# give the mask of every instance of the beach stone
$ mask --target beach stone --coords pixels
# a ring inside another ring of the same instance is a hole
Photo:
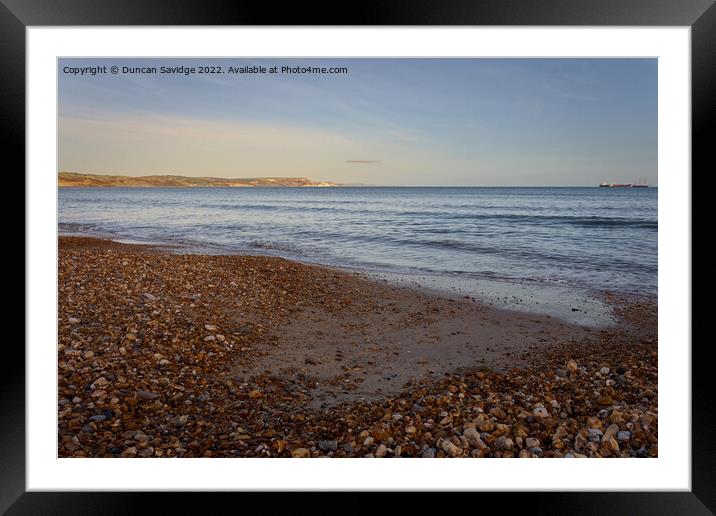
[[[475,428],[470,427],[464,430],[463,435],[467,440],[470,446],[474,448],[482,449],[487,448],[486,444],[482,440],[479,434]]]
[[[380,444],[377,448],[375,452],[375,457],[380,458],[385,457],[387,450],[386,446],[384,444]]]
[[[613,410],[611,416],[609,416],[609,421],[613,423],[619,424],[624,422],[624,414],[623,414],[618,410]]]
[[[561,378],[564,378],[568,376],[568,372],[567,369],[559,368],[561,369],[557,369],[556,372],[557,376]]]
[[[600,374],[605,375],[609,374],[610,370],[608,367],[602,367],[600,370]]]
[[[159,394],[148,391],[142,390],[138,390],[137,392],[137,396],[142,399],[147,400],[151,400],[155,399],[159,397]]]
[[[145,293],[147,292],[143,293],[143,296],[147,301],[151,302],[155,302],[159,299],[150,293]]]
[[[508,437],[503,435],[497,438],[495,442],[495,446],[498,450],[505,451],[510,451],[514,448],[514,444],[512,440]]]
[[[528,448],[535,448],[540,446],[540,440],[532,437],[529,437],[525,439],[525,446]]]
[[[80,323],[80,319],[79,318],[71,317],[68,320],[69,323],[72,324],[76,324]]]
[[[405,430],[406,434],[410,434],[411,435],[416,433],[417,431],[416,427],[411,425],[410,425],[405,428]]]
[[[325,452],[334,451],[338,450],[338,445],[336,440],[320,440],[322,441],[318,441],[318,448]]]
[[[129,341],[135,341],[137,338],[136,334],[130,332],[125,335],[125,339]]]
[[[385,430],[381,429],[375,429],[371,431],[371,436],[377,441],[386,441],[389,437],[388,433]]]
[[[205,324],[204,327],[207,330],[212,332],[217,330],[217,326],[209,324]]]
[[[602,430],[597,428],[595,429],[593,428],[588,430],[588,437],[590,442],[599,442],[602,440],[603,434]]]
[[[449,457],[453,458],[462,456],[463,450],[457,446],[447,439],[443,439],[440,445],[442,449]]]
[[[618,441],[629,441],[631,437],[631,432],[627,431],[619,431],[616,436]]]
[[[135,447],[129,447],[122,452],[122,456],[125,457],[133,457],[137,455],[137,448]]]
[[[494,430],[495,426],[494,422],[489,419],[483,414],[477,417],[473,422],[479,428],[481,432],[490,432]]]
[[[94,390],[107,386],[110,382],[104,377],[98,377],[90,386],[91,389]]]
[[[94,398],[102,398],[106,396],[107,395],[107,391],[102,389],[97,389],[90,395]]]
[[[513,428],[513,432],[516,437],[526,438],[528,435],[528,429],[525,425],[521,423],[517,423]],[[534,421],[534,416],[530,415],[529,417],[531,417]]]
[[[613,404],[613,400],[611,396],[605,395],[600,395],[597,399],[597,403],[600,405],[604,406],[608,406]]]
[[[435,448],[427,448],[422,452],[421,457],[424,458],[435,458],[436,452]]]
[[[602,440],[604,441],[616,436],[619,431],[619,426],[616,424],[611,424],[606,430],[603,435]]]
[[[602,443],[602,447],[606,448],[610,453],[614,455],[618,455],[620,451],[620,448],[618,443],[614,436],[609,436],[608,439],[603,439]]]
[[[150,446],[143,448],[138,452],[139,456],[144,458],[151,457],[154,453],[154,448]]]
[[[540,418],[545,418],[549,417],[549,414],[547,410],[543,407],[538,407],[533,410],[533,414],[537,417]]]
[[[262,395],[261,391],[257,390],[253,390],[249,392],[249,397],[253,399],[261,398],[262,396]]]
[[[308,449],[304,448],[296,448],[298,449],[294,449],[291,453],[292,458],[307,458],[311,457],[310,451]]]
[[[505,411],[498,407],[494,407],[490,410],[490,414],[491,414],[499,419],[502,419],[506,417],[506,415]]]
[[[602,422],[598,417],[590,416],[587,419],[587,425],[591,428],[601,428],[602,426]]]
[[[567,363],[566,365],[567,369],[573,373],[576,373],[578,369],[578,366],[576,362],[572,359],[570,359]]]

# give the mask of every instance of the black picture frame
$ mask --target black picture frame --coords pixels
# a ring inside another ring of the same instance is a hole
[[[28,26],[200,25],[418,25],[691,26],[692,74],[692,174],[706,175],[712,141],[709,137],[716,112],[716,8],[713,0],[456,0],[397,2],[361,2],[338,9],[336,5],[289,3],[279,8],[269,3],[238,4],[233,2],[138,0],[0,0],[0,130],[4,156],[20,170],[25,168],[25,31]],[[715,469],[716,458],[713,414],[716,408],[710,378],[709,341],[692,345],[692,492],[584,493],[510,493],[509,506],[511,511],[522,506],[533,514],[555,513],[596,514],[713,514],[716,510]],[[25,488],[25,357],[23,348],[6,342],[5,366],[1,380],[0,407],[3,422],[0,426],[0,510],[9,514],[124,514],[140,512],[149,507],[147,499],[157,496],[138,493],[28,493]],[[162,504],[180,504],[184,510],[191,510],[194,503],[206,511],[206,501],[188,500],[185,495],[162,496]],[[361,512],[362,503],[344,503],[344,507]],[[481,507],[487,500],[499,494],[481,494]],[[411,498],[422,506],[426,500],[418,496]]]

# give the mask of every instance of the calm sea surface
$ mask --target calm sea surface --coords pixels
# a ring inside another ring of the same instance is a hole
[[[59,191],[60,232],[96,234],[126,241],[179,243],[206,252],[257,252],[310,262],[382,272],[473,278],[529,283],[533,282],[625,292],[657,293],[657,189],[553,188],[360,188],[64,188]]]

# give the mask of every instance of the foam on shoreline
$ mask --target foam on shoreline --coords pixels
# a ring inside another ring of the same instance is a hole
[[[484,304],[497,308],[549,316],[559,318],[567,323],[595,327],[610,327],[616,323],[611,306],[603,299],[587,290],[571,287],[532,283],[523,283],[455,276],[388,273],[371,273],[367,276],[379,279],[385,279],[393,284],[427,290],[439,295],[473,298]]]

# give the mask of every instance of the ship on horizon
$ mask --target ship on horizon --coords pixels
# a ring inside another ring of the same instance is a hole
[[[616,188],[644,188],[648,187],[648,185],[645,178],[641,178],[635,183],[630,183],[626,184],[616,183],[602,182],[598,185],[599,187]]]

